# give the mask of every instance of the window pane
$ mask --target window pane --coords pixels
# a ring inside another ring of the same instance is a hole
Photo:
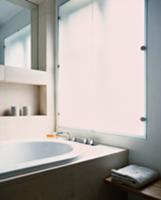
[[[90,101],[92,97],[92,93],[90,91],[92,84],[89,80],[93,81],[89,76],[91,69],[91,41],[92,30],[91,11],[91,0],[89,5],[87,2],[80,4],[73,4],[73,2],[66,4],[61,8],[60,13],[62,20],[60,20],[60,29],[59,33],[60,39],[60,61],[61,69],[59,79],[60,79],[59,98],[59,111],[61,114],[60,122],[62,126],[63,125],[71,127],[88,128],[90,127],[90,125],[86,118],[91,115],[91,109],[89,106]],[[71,9],[74,7],[75,5],[75,9]],[[87,88],[87,83],[89,83]]]
[[[60,118],[59,125],[74,128],[87,129],[111,133],[121,134],[144,135],[145,123],[140,121],[140,117],[145,117],[145,52],[140,50],[140,46],[145,45],[144,37],[145,9],[144,0],[124,0],[120,1],[116,0],[93,0],[84,2],[76,6],[75,1],[67,3],[60,8],[60,12],[61,18],[60,22],[59,47],[59,58],[61,66],[59,76],[59,98],[58,107],[60,114]]]
[[[24,67],[31,68],[31,32],[30,28],[31,29],[30,25],[29,25],[22,29],[10,36],[5,39],[5,65],[9,66]]]

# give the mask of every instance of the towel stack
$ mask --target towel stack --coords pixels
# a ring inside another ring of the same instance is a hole
[[[156,180],[159,176],[158,172],[155,171],[151,169],[144,167],[143,167],[136,165],[129,165],[129,166],[122,168],[118,170],[112,169],[111,173],[112,179],[113,181],[117,181],[117,182],[125,184],[136,188],[140,188],[143,187],[148,184]]]

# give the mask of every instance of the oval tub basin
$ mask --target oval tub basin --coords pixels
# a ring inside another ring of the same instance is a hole
[[[48,141],[41,140],[39,141],[23,141],[1,142],[0,145],[0,179],[4,178],[8,178],[12,176],[19,175],[29,172],[46,168],[47,167],[54,167],[61,164],[65,164],[74,160],[79,156],[80,152],[78,147],[79,146],[74,143],[67,141],[58,141],[60,140]]]

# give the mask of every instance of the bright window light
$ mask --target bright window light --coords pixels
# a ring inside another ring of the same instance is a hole
[[[70,128],[92,130],[105,133],[125,135],[138,136],[143,137],[145,134],[145,122],[139,119],[146,117],[145,102],[145,94],[146,90],[145,79],[146,75],[145,68],[145,52],[139,48],[145,45],[145,0],[139,0],[89,0],[79,1],[71,1],[61,6],[59,10],[61,18],[59,22],[59,61],[60,67],[59,71],[58,104],[58,112],[60,113],[58,123],[59,127],[66,127]]]
[[[29,25],[17,32],[11,35],[5,39],[5,65],[10,66],[22,67],[31,68],[31,26]]]

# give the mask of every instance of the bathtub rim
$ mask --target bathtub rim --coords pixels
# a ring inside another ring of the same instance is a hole
[[[43,139],[37,138],[39,139],[22,139],[6,141],[0,141],[0,146],[1,144],[5,145],[15,143],[15,144],[18,143],[42,142],[59,143],[63,144],[67,144],[71,146],[73,150],[71,152],[65,153],[62,155],[51,157],[35,160],[25,162],[17,164],[17,165],[6,168],[8,169],[2,170],[0,168],[0,180],[6,177],[8,177],[7,178],[11,176],[10,174],[16,173],[17,176],[17,173],[15,172],[21,172],[26,169],[33,170],[31,169],[42,167],[48,165],[52,164],[56,166],[62,163],[67,163],[71,161],[73,161],[79,158],[79,156],[83,153],[82,150],[80,152],[80,148],[78,144],[77,146],[77,143],[71,141],[55,139]],[[34,169],[36,170],[38,169]]]

